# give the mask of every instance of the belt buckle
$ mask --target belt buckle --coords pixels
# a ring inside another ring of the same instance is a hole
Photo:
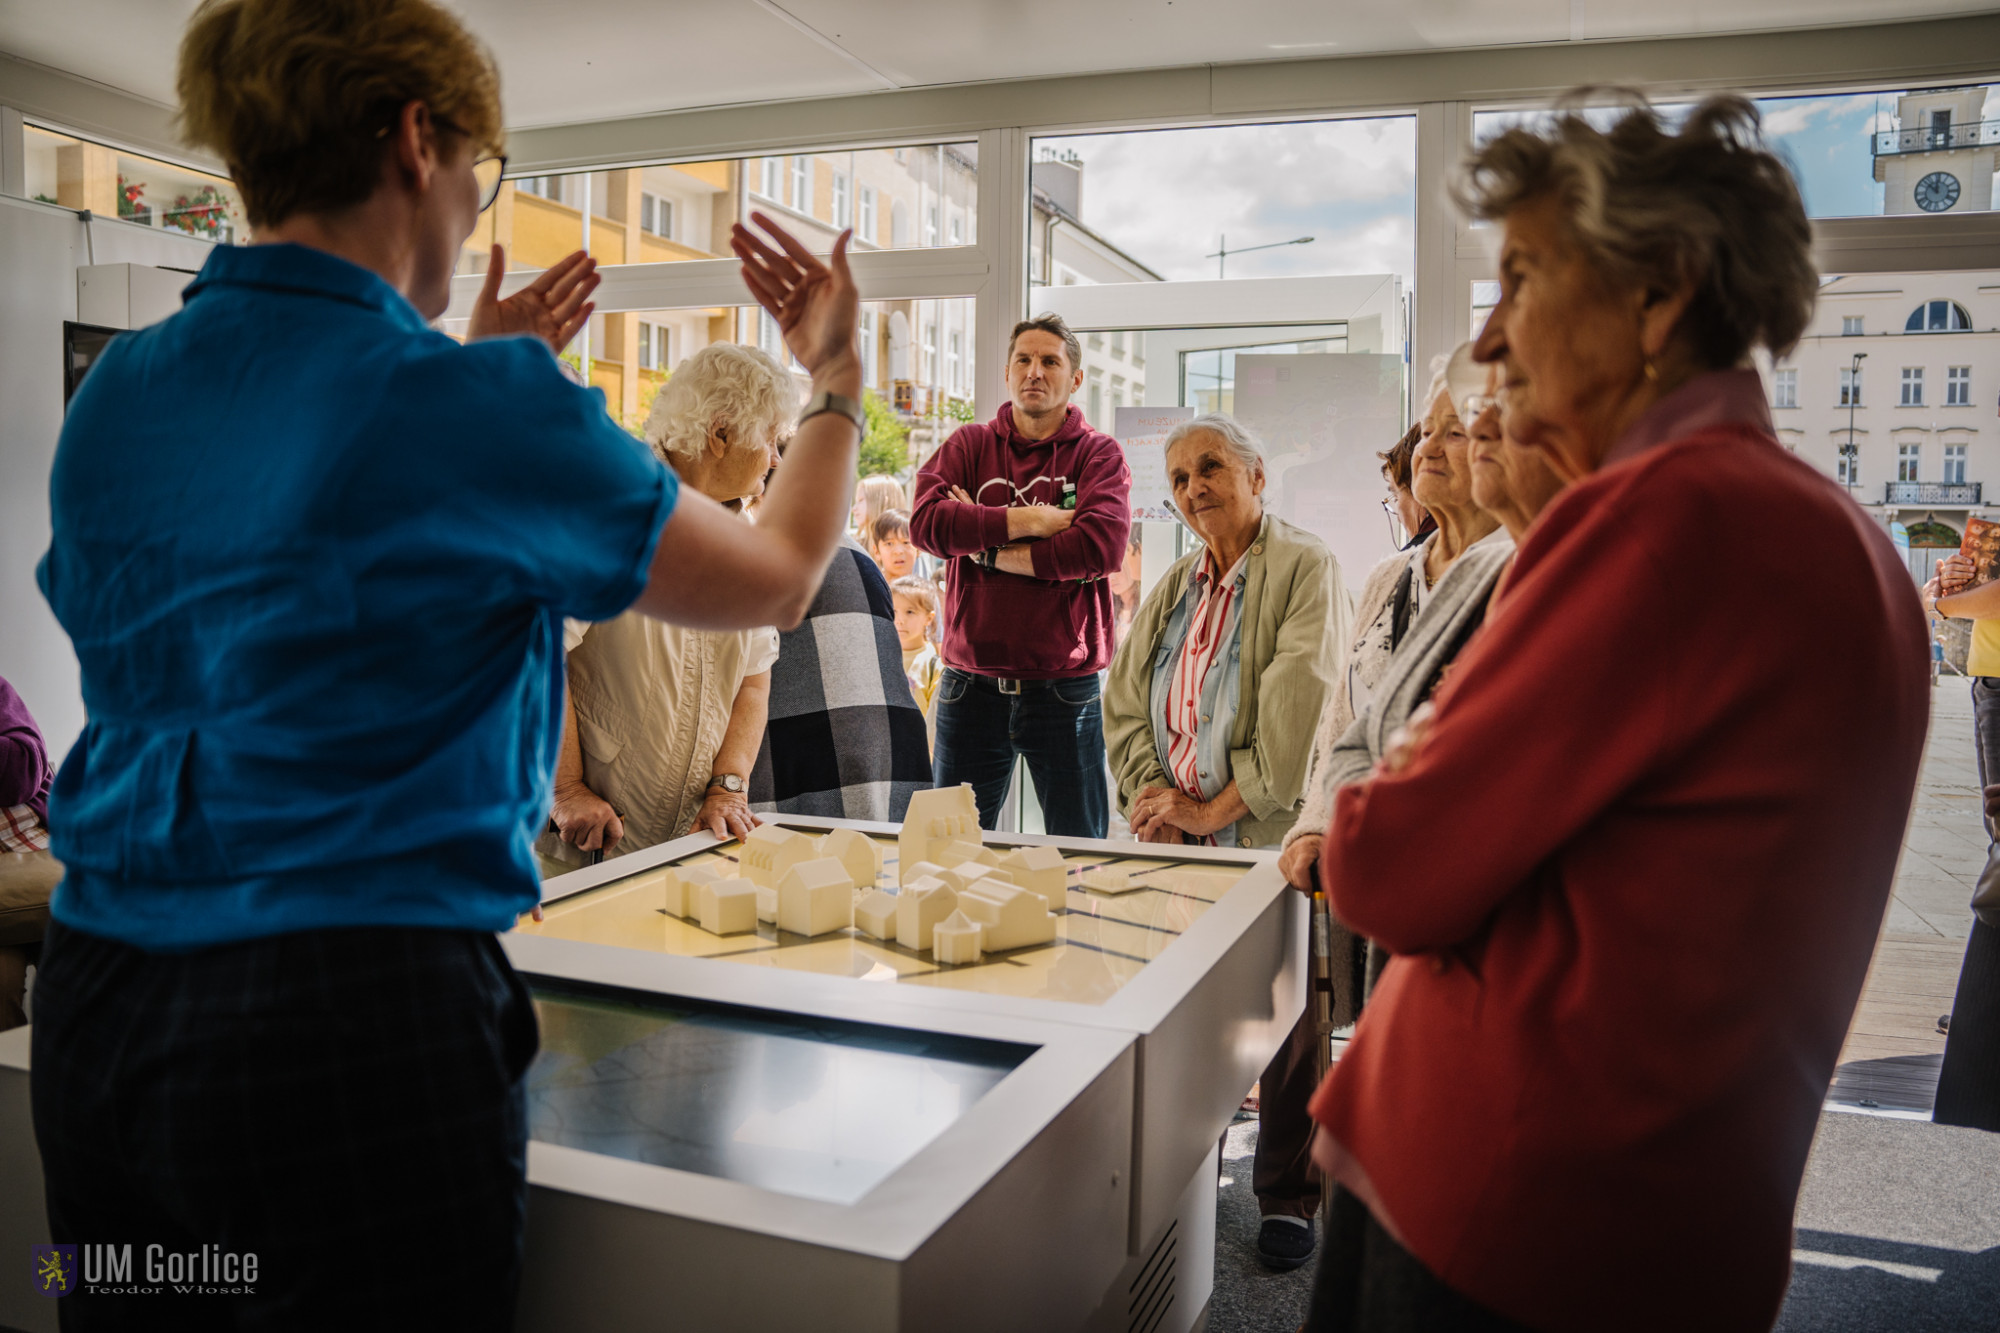
[[[1019,679],[1005,678],[996,678],[998,692],[1003,695],[1020,695],[1022,691],[1022,683]]]

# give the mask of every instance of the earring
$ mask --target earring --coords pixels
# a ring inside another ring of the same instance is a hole
[[[1644,375],[1649,382],[1657,384],[1659,378],[1657,368],[1653,359],[1649,356],[1644,359],[1643,366]]]

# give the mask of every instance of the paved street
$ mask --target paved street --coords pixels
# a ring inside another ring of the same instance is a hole
[[[1932,721],[1916,803],[1876,959],[1841,1061],[1941,1054],[1945,1039],[1935,1031],[1937,1017],[1949,1010],[1965,942],[1973,920],[1969,903],[1976,878],[1985,864],[1987,837],[1980,811],[1980,795],[1972,735],[1972,712],[1967,681],[1948,674],[1934,688]]]

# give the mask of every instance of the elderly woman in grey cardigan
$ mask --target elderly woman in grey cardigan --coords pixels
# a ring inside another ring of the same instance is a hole
[[[1318,539],[1264,512],[1265,466],[1254,438],[1227,416],[1202,416],[1181,424],[1167,437],[1166,462],[1175,503],[1203,547],[1175,564],[1142,604],[1112,665],[1103,701],[1107,748],[1121,803],[1139,840],[1157,842],[1219,842],[1244,847],[1274,847],[1297,815],[1312,729],[1341,670],[1347,604],[1336,560]],[[1264,1118],[1252,1182],[1264,1216],[1257,1244],[1265,1263],[1276,1268],[1296,1268],[1314,1252],[1311,1217],[1318,1207],[1319,1185],[1310,1168],[1310,1124],[1305,1107],[1315,1073],[1311,1024],[1303,1021],[1263,1077],[1266,1089],[1305,1075],[1301,1094]]]
[[[1284,845],[1281,867],[1295,886],[1310,887],[1337,788],[1365,778],[1415,719],[1420,728],[1426,701],[1484,618],[1487,605],[1512,559],[1516,543],[1563,484],[1540,454],[1504,436],[1490,368],[1471,362],[1469,342],[1454,352],[1444,374],[1441,401],[1466,427],[1465,473],[1469,499],[1500,528],[1470,546],[1441,579],[1381,671],[1359,716],[1335,733],[1323,717],[1303,810]],[[1355,965],[1359,954],[1336,948],[1334,997],[1337,1021],[1352,1021],[1383,959],[1371,949],[1365,978]]]

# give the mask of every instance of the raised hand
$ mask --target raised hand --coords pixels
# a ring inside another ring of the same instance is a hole
[[[543,272],[525,288],[502,301],[498,294],[506,273],[504,246],[492,246],[486,278],[469,319],[468,340],[529,333],[545,342],[558,356],[586,323],[596,306],[587,299],[601,282],[596,260],[579,249]]]
[[[791,354],[811,373],[845,358],[858,360],[857,339],[859,297],[846,258],[852,230],[842,232],[827,263],[820,260],[762,211],[751,213],[752,220],[777,243],[777,249],[739,223],[732,228],[731,248],[742,262],[744,281],[760,305],[777,321]]]

